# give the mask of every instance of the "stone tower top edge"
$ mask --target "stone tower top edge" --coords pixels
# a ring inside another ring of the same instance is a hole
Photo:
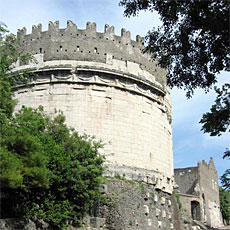
[[[44,62],[55,60],[70,60],[103,63],[107,63],[108,58],[112,64],[115,59],[118,66],[124,61],[123,65],[127,65],[128,61],[131,65],[134,72],[137,64],[141,72],[145,71],[147,75],[152,75],[148,78],[156,79],[154,80],[161,85],[161,87],[166,88],[167,82],[166,77],[167,71],[159,66],[157,60],[151,60],[151,54],[143,52],[144,48],[144,38],[138,35],[136,37],[136,41],[131,39],[131,33],[122,27],[120,36],[116,35],[114,31],[115,30],[114,26],[105,25],[104,32],[97,32],[96,23],[86,22],[86,29],[79,29],[72,21],[68,20],[66,28],[59,28],[59,21],[53,22],[49,22],[48,28],[46,31],[42,31],[42,24],[32,26],[32,32],[28,35],[25,27],[19,30],[17,34],[19,38],[20,47],[21,51],[27,53],[27,52],[35,54],[42,54],[44,58]],[[139,74],[144,74],[140,72]]]
[[[198,169],[202,167],[204,168],[211,169],[215,171],[217,171],[215,167],[214,161],[212,157],[211,156],[209,162],[204,161],[206,160],[199,161],[197,162],[197,166],[186,167],[182,168],[175,168],[174,171],[177,172],[195,169]]]
[[[212,157],[211,156],[209,162],[207,162],[204,160],[200,161],[202,162],[199,161],[197,165],[198,167],[199,168],[204,167],[202,168],[207,168],[207,170],[211,170],[217,173],[216,167],[215,166],[214,161]]]
[[[22,29],[18,29],[17,34],[17,36],[23,39],[24,37],[29,35],[32,36],[36,36],[40,33],[48,32],[50,35],[55,34],[58,32],[72,31],[79,32],[77,31],[84,32],[89,36],[98,33],[96,34],[101,34],[105,37],[109,39],[113,38],[113,39],[126,42],[127,43],[135,43],[139,45],[140,46],[144,47],[144,38],[139,35],[136,35],[136,41],[132,40],[131,39],[131,33],[124,28],[121,29],[121,35],[119,36],[115,34],[115,30],[114,26],[110,26],[107,24],[105,24],[103,33],[99,32],[97,32],[96,27],[97,26],[95,22],[91,23],[92,22],[87,22],[86,24],[86,28],[84,29],[78,29],[77,25],[70,20],[69,21],[68,19],[66,28],[59,28],[59,21],[52,22],[52,21],[49,22],[47,31],[42,31],[42,24],[34,25],[32,27],[32,33],[28,34],[27,35],[27,30],[24,26]]]

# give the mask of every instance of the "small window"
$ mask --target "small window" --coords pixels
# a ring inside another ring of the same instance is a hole
[[[42,53],[42,48],[39,49],[40,53]]]
[[[58,47],[60,48],[60,51],[64,51],[63,50],[62,46]]]
[[[76,48],[76,51],[80,51],[80,47],[78,45]]]
[[[98,51],[96,47],[94,49],[94,53],[98,53],[96,52]]]

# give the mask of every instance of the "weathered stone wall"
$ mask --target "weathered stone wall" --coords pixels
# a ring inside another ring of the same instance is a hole
[[[178,193],[181,204],[181,211],[183,212],[184,216],[185,216],[189,219],[192,219],[191,207],[191,203],[192,201],[196,201],[200,203],[200,198],[199,196],[191,195],[180,193]],[[203,220],[201,215],[201,221]],[[200,207],[200,211],[202,208],[203,207]]]
[[[196,167],[190,167],[188,168],[179,168],[174,170],[174,177],[176,182],[179,187],[179,192],[182,193],[189,194],[193,194],[194,190],[194,186],[195,187],[197,182],[198,182],[199,177],[198,172],[198,168]]]
[[[121,179],[108,179],[106,185],[105,191],[108,198],[107,204],[99,209],[98,216],[104,219],[104,224],[100,226],[102,222],[100,218],[98,224],[94,227],[101,228],[111,230],[143,229],[147,230],[158,229],[163,229],[167,230],[174,229],[180,229],[178,224],[175,219],[172,204],[172,197],[173,196],[156,189],[154,186],[143,183],[138,183]],[[177,224],[177,227],[174,225]]]
[[[205,219],[208,224],[213,227],[218,227],[222,225],[220,209],[219,192],[218,178],[218,174],[216,169],[214,165],[213,159],[211,158],[209,163],[208,163],[204,161],[198,163],[198,168],[200,176],[200,187],[202,199],[204,205],[204,209],[208,211],[206,211]]]
[[[19,101],[18,108],[22,105],[37,107],[42,104],[47,112],[54,112],[55,109],[63,111],[66,117],[67,124],[74,128],[81,133],[86,133],[91,135],[95,135],[98,139],[102,139],[106,144],[103,151],[107,154],[107,161],[114,164],[123,165],[133,167],[137,166],[150,170],[157,169],[161,172],[166,172],[171,171],[171,161],[169,153],[171,146],[163,145],[171,139],[167,131],[166,127],[160,125],[166,116],[159,109],[156,102],[155,103],[144,97],[136,94],[129,94],[125,91],[111,87],[106,87],[98,85],[68,84],[58,82],[51,84],[36,85],[32,88],[19,90],[14,94]]]

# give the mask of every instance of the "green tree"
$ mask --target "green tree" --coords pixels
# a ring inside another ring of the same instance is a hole
[[[1,170],[0,176],[1,182],[1,193],[6,197],[5,201],[12,212],[8,214],[6,208],[2,215],[16,216],[39,217],[57,227],[61,227],[69,220],[79,221],[86,213],[95,200],[100,198],[100,192],[99,188],[102,181],[103,166],[102,168],[103,157],[99,155],[98,150],[103,145],[86,136],[79,136],[78,133],[66,126],[64,116],[60,114],[53,119],[44,114],[42,107],[38,109],[27,108],[23,107],[15,116],[11,118],[9,123],[5,124],[3,128],[1,142],[0,164]],[[16,200],[14,195],[17,194]]]
[[[229,225],[230,217],[230,195],[229,191],[224,190],[221,186],[219,189],[220,199],[220,208],[223,218],[223,219],[227,225]]]
[[[230,5],[229,1],[223,0],[212,0],[208,1],[198,0],[184,1],[180,0],[176,1],[166,0],[121,0],[119,4],[125,8],[124,15],[128,17],[137,15],[142,10],[156,11],[160,16],[162,22],[162,26],[149,32],[145,38],[147,43],[144,52],[150,52],[154,61],[156,58],[160,66],[168,69],[167,79],[169,86],[184,89],[188,98],[192,96],[195,89],[200,88],[207,92],[218,82],[218,74],[222,71],[230,71],[230,36],[229,32],[230,18]],[[210,133],[211,136],[221,135],[222,133],[230,131],[230,84],[225,84],[220,88],[214,87],[217,94],[215,102],[211,108],[210,112],[205,113],[201,119],[202,129],[205,133]],[[229,170],[225,172],[225,176],[229,175]],[[225,182],[230,178],[225,177]]]
[[[17,61],[26,61],[32,59],[32,56],[29,54],[20,54],[18,51],[17,39],[14,35],[9,33],[5,25],[0,23],[0,114],[1,118],[6,117],[11,117],[16,101],[12,97],[12,87],[14,87],[18,84],[25,83],[28,81],[30,76],[33,76],[28,71],[24,71],[18,72],[16,76],[12,77],[11,71],[13,67],[13,63]],[[0,122],[4,120],[2,118]]]
[[[65,118],[60,112],[52,119],[44,112],[42,107],[35,109],[23,107],[19,112],[13,114],[14,107],[16,102],[12,98],[13,89],[17,84],[26,83],[29,79],[30,73],[12,73],[12,63],[19,59],[20,55],[17,50],[17,40],[13,35],[5,36],[6,32],[5,27],[1,27],[0,62],[0,81],[1,85],[0,90],[2,94],[0,94],[0,113],[1,117],[0,124],[0,190],[2,218],[9,217],[19,217],[40,218],[54,226],[57,229],[63,229],[69,221],[79,222],[96,200],[101,199],[100,186],[102,179],[104,157],[100,155],[98,150],[102,147],[101,143],[86,135],[81,136],[74,130],[66,126],[65,122]]]

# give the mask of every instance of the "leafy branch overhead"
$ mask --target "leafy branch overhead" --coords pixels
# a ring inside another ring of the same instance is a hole
[[[216,136],[216,135],[220,136],[223,132],[230,131],[229,129],[230,125],[230,84],[225,83],[222,87],[222,89],[214,87],[217,94],[217,99],[216,97],[215,103],[211,108],[211,112],[208,112],[203,115],[203,117],[200,122],[201,123],[203,124],[202,130],[207,133],[210,133],[211,136]]]
[[[207,91],[211,86],[217,82],[217,75],[221,70],[230,71],[230,51],[229,28],[229,4],[225,1],[203,1],[199,0],[185,1],[177,1],[165,0],[161,1],[155,0],[121,0],[120,5],[125,7],[124,15],[129,17],[138,15],[140,10],[147,10],[151,11],[155,10],[159,13],[163,25],[156,30],[149,31],[146,37],[147,45],[146,50],[152,53],[153,59],[158,58],[159,64],[169,70],[168,77],[168,82],[171,87],[175,86],[187,90],[187,96],[190,97],[196,88],[202,88]]]

